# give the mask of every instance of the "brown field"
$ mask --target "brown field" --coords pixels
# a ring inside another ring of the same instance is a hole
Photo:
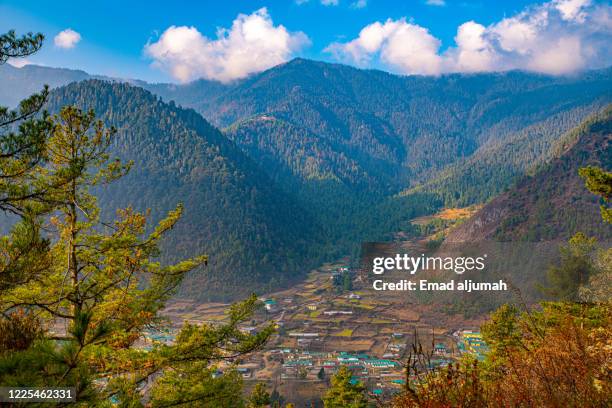
[[[375,343],[375,341],[371,339],[353,339],[342,337],[325,337],[325,350],[339,350],[352,352],[356,352],[360,351],[367,352],[371,350]]]
[[[383,312],[383,316],[392,318],[396,318],[402,321],[413,322],[418,322],[420,319],[420,315],[417,311],[413,310],[403,307],[396,308],[390,309]]]
[[[444,209],[436,214],[430,216],[426,216],[415,218],[411,223],[418,225],[424,225],[430,222],[435,219],[440,219],[448,221],[454,221],[469,218],[483,206],[480,205],[471,206],[462,208],[450,208]]]

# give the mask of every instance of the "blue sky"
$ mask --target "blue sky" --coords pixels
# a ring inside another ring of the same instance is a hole
[[[356,0],[180,1],[87,1],[55,1],[3,0],[0,4],[0,30],[42,31],[48,39],[42,51],[28,59],[28,63],[83,69],[91,73],[156,81],[186,82],[200,77],[224,81],[240,78],[296,56],[328,61],[337,61],[357,66],[378,68],[402,74],[438,74],[446,72],[470,72],[513,69],[524,69],[554,74],[570,73],[580,69],[610,65],[610,7],[608,2],[583,0],[554,0],[550,2],[463,0],[414,0],[410,1]],[[219,37],[218,28],[227,29]],[[542,24],[544,13],[547,20]]]

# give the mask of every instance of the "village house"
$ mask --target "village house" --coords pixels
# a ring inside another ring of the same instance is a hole
[[[277,302],[273,299],[268,299],[264,300],[264,303],[266,311],[271,312],[272,312],[276,311],[277,307]]]
[[[434,353],[438,355],[445,355],[448,351],[448,350],[445,344],[441,343],[437,343],[434,347]]]
[[[330,316],[339,315],[351,315],[354,313],[351,311],[343,311],[334,310],[330,311],[324,311],[323,314],[326,315]]]

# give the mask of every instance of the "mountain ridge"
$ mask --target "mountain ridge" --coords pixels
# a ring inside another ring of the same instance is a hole
[[[591,116],[579,126],[566,133],[557,143],[556,157],[543,164],[531,175],[523,177],[512,188],[496,197],[465,222],[449,233],[446,241],[459,242],[484,240],[521,241],[566,240],[576,233],[581,232],[596,236],[603,241],[612,240],[612,227],[602,221],[599,212],[599,199],[587,190],[578,174],[579,168],[591,165],[604,168],[607,172],[612,170],[612,104]]]

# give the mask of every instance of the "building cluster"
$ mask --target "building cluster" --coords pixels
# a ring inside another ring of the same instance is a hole
[[[456,331],[453,335],[457,340],[457,346],[461,354],[468,353],[475,355],[478,360],[484,360],[488,348],[479,331],[469,330]]]
[[[365,383],[371,393],[380,395],[384,392],[396,391],[403,383],[403,367],[398,361],[382,358],[376,358],[364,353],[353,353],[344,351],[336,352],[316,352],[304,350],[281,349],[272,351],[281,355],[282,367],[281,378],[288,380],[309,381],[324,380],[335,374],[340,367],[345,366],[350,369],[353,374],[352,381]]]

